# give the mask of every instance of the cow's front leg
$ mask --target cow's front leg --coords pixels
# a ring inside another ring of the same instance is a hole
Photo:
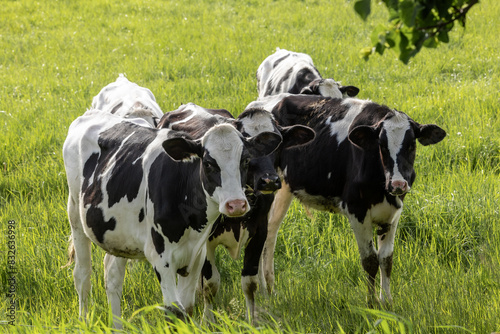
[[[274,255],[277,239],[278,231],[280,226],[286,215],[288,209],[292,201],[293,196],[287,183],[282,182],[282,187],[276,194],[268,216],[268,231],[264,249],[263,251],[260,271],[259,276],[260,283],[262,288],[267,287],[267,293],[271,294],[274,286],[275,275],[274,274]]]
[[[395,236],[398,223],[402,210],[399,210],[390,224],[380,226],[377,231],[378,237],[378,256],[381,272],[381,282],[380,301],[383,303],[392,303],[392,298],[390,288],[390,278],[392,270],[394,244]]]
[[[106,253],[104,260],[104,271],[105,285],[108,302],[111,307],[113,316],[113,323],[114,327],[120,329],[122,328],[121,317],[121,300],[126,266],[128,259],[114,256]]]
[[[207,243],[207,250],[205,262],[202,269],[201,282],[202,288],[202,292],[204,299],[204,310],[203,317],[204,321],[209,322],[214,322],[213,305],[214,299],[218,291],[220,284],[220,274],[216,266],[215,259],[215,250],[218,244],[214,243]]]
[[[244,260],[241,281],[242,289],[245,295],[247,311],[248,322],[253,323],[255,318],[255,293],[257,289],[259,281],[259,265],[261,260],[264,247],[266,240],[268,230],[268,213],[273,200],[273,195],[262,195],[259,199],[259,210],[255,209],[252,216],[252,220],[256,227],[255,232],[248,243],[245,248]]]
[[[354,216],[350,216],[349,221],[355,235],[359,250],[361,263],[363,268],[367,274],[368,278],[368,294],[367,301],[369,306],[372,307],[377,301],[375,295],[375,281],[379,266],[379,261],[376,249],[375,248],[373,240],[373,228],[370,220],[366,218],[364,222],[359,222]]]
[[[183,272],[179,272],[177,283],[177,294],[179,297],[181,303],[188,315],[192,316],[193,312],[195,303],[195,298],[197,283],[199,281],[203,265],[206,255],[205,245],[202,248],[201,254],[196,255],[192,263],[188,268],[189,268],[187,273]]]
[[[177,291],[176,272],[169,263],[165,263],[167,264],[161,263],[164,261],[158,261],[152,264],[159,282],[163,298],[164,305],[167,312],[167,317],[170,313],[178,318],[184,320],[186,312],[184,308],[177,295]]]

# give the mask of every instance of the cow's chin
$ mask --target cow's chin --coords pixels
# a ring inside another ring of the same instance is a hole
[[[401,189],[398,189],[394,190],[388,193],[391,195],[395,197],[397,197],[405,195],[409,192],[407,191],[405,191]]]

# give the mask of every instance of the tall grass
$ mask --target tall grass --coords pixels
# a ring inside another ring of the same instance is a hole
[[[222,275],[222,288],[216,300],[219,322],[212,328],[200,323],[201,305],[196,309],[193,321],[168,325],[157,306],[162,297],[154,274],[146,262],[130,263],[127,269],[122,306],[127,333],[214,332],[463,333],[488,333],[500,330],[500,252],[499,201],[500,121],[498,115],[500,80],[500,27],[497,23],[500,6],[495,0],[484,0],[469,13],[466,31],[458,27],[451,36],[451,42],[436,49],[425,49],[405,67],[391,52],[365,62],[358,57],[360,49],[369,44],[370,29],[388,19],[383,5],[374,4],[370,20],[365,25],[354,13],[352,1],[261,1],[106,1],[3,1],[0,10],[0,217],[2,236],[0,266],[0,330],[8,332],[110,332],[110,319],[103,284],[102,251],[93,246],[91,312],[86,323],[78,321],[78,298],[73,285],[72,268],[65,268],[67,240],[70,233],[66,215],[67,185],[60,151],[70,123],[90,106],[93,95],[123,72],[131,80],[152,90],[164,111],[175,110],[181,103],[194,102],[205,107],[226,108],[237,116],[256,96],[255,72],[261,61],[279,47],[311,54],[321,74],[361,88],[360,96],[406,112],[418,122],[439,124],[449,133],[444,141],[432,147],[419,147],[416,162],[417,180],[407,200],[396,239],[392,285],[394,304],[388,309],[368,310],[365,303],[366,287],[353,234],[345,218],[320,212],[307,213],[305,207],[294,201],[277,240],[275,294],[269,298],[258,296],[258,318],[254,328],[244,323],[244,299],[239,286],[240,262],[231,261],[223,249],[216,254]],[[6,325],[4,313],[8,306],[7,221],[16,220],[16,285],[17,307],[15,327]]]

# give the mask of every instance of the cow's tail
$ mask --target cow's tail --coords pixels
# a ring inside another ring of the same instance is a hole
[[[75,249],[72,235],[71,234],[69,238],[68,253],[68,261],[65,265],[61,267],[61,269],[69,267],[74,261],[75,259]]]

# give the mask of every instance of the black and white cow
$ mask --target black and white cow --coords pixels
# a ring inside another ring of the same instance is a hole
[[[231,123],[246,137],[253,137],[265,132],[272,132],[283,137],[282,145],[270,155],[252,159],[249,165],[246,196],[251,204],[251,210],[244,217],[229,217],[220,215],[213,227],[207,246],[207,256],[202,271],[202,290],[205,305],[204,318],[208,321],[213,321],[213,300],[220,286],[220,276],[215,261],[215,251],[218,246],[223,244],[233,259],[238,259],[243,248],[245,249],[241,280],[242,289],[245,295],[248,317],[253,321],[255,308],[254,295],[257,287],[259,264],[267,234],[268,213],[274,198],[274,192],[282,186],[276,170],[278,162],[277,158],[282,150],[306,144],[314,138],[314,132],[309,128],[303,126],[279,127],[269,112],[261,109],[246,110],[235,120],[227,110],[221,109],[206,109],[191,103],[181,106],[178,110],[166,113],[158,125],[185,132],[195,138],[201,136],[213,126],[223,123]]]
[[[130,82],[123,74],[120,74],[116,81],[105,86],[93,99],[92,104],[92,108],[115,114],[124,118],[143,118],[152,126],[156,126],[159,119],[163,116],[163,112],[157,103],[155,97],[149,89],[139,86],[135,83]]]
[[[369,276],[369,304],[375,301],[375,280],[379,267],[381,272],[380,302],[391,302],[390,283],[395,233],[402,210],[404,197],[411,188],[416,176],[413,166],[416,153],[416,139],[424,146],[440,142],[447,134],[435,124],[419,124],[403,113],[369,101],[349,98],[345,99],[336,99],[317,96],[287,96],[274,108],[273,113],[278,123],[283,126],[299,124],[310,126],[316,133],[316,139],[306,148],[298,148],[282,151],[279,167],[283,174],[283,186],[277,193],[270,215],[268,235],[263,257],[263,275],[270,292],[274,283],[273,257],[278,229],[294,196],[307,206],[317,209],[342,214],[348,218],[358,245],[362,266]],[[373,228],[378,233],[378,250],[374,247]]]
[[[281,137],[274,133],[265,132],[251,138],[244,138],[232,125],[222,124],[213,127],[197,140],[190,139],[187,135],[167,129],[155,129],[142,119],[125,120],[117,115],[97,110],[89,110],[71,124],[63,149],[63,155],[69,188],[68,213],[71,226],[75,260],[74,279],[79,296],[80,316],[84,317],[87,311],[88,295],[90,291],[91,259],[91,241],[107,252],[104,260],[106,292],[115,318],[120,319],[120,302],[127,258],[146,258],[152,265],[160,283],[164,303],[168,310],[181,317],[193,310],[196,287],[206,254],[206,244],[215,221],[221,213],[230,216],[242,216],[251,209],[244,193],[248,165],[251,159],[271,153],[281,144]]]
[[[310,56],[306,54],[294,52],[278,48],[276,52],[265,59],[259,67],[257,71],[257,85],[259,98],[282,93],[303,94],[322,95],[320,96],[340,98],[349,96],[354,98],[359,92],[359,88],[352,86],[344,86],[332,79],[323,79],[317,69],[316,69]]]

